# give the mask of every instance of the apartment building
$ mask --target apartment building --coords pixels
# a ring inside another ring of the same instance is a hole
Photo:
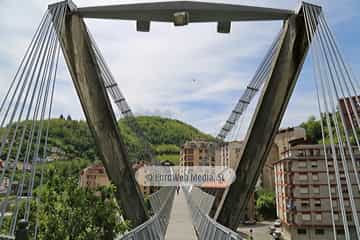
[[[324,149],[323,145],[311,145],[302,144],[298,145],[292,145],[281,153],[281,159],[274,164],[276,196],[277,214],[282,223],[282,228],[285,239],[294,240],[323,240],[333,239],[333,230],[332,225],[330,196],[331,196],[338,239],[345,239],[342,218],[340,213],[338,192],[341,191],[344,195],[344,204],[346,209],[348,222],[351,229],[352,239],[356,239],[355,233],[353,227],[349,197],[349,192],[347,188],[345,176],[341,162],[339,161],[340,177],[342,189],[337,189],[334,167],[334,161],[330,158],[328,162],[329,173],[329,179],[327,175]],[[350,175],[356,205],[360,211],[360,193],[356,186],[354,170],[349,159]],[[354,148],[357,166],[359,168],[360,156],[357,148]],[[326,149],[327,157],[331,156],[331,149],[329,145]],[[330,191],[329,193],[328,178],[330,181]],[[339,154],[339,149],[337,149],[337,154]]]
[[[243,147],[243,142],[241,141],[233,141],[229,142],[225,142],[221,143],[216,146],[215,155],[215,159],[216,165],[221,166],[229,167],[235,169],[238,161],[240,159],[240,155]]]
[[[106,186],[110,184],[110,182],[107,176],[104,166],[101,164],[96,164],[91,166],[90,166],[82,170],[80,174],[80,186],[82,187],[86,187],[91,189],[95,189],[98,187],[102,186]]]
[[[214,142],[203,140],[193,140],[187,142],[181,147],[180,154],[180,166],[214,166],[216,165],[215,158],[215,147],[216,143]]]
[[[243,147],[243,141],[233,141],[229,142],[224,142],[216,146],[215,159],[216,165],[229,167],[235,169],[236,169],[238,162],[240,159]],[[275,191],[274,176],[274,172],[273,163],[279,160],[279,151],[277,145],[273,144],[269,153],[268,157],[261,174],[258,183],[260,185],[267,190],[271,191]]]
[[[292,127],[288,128],[280,129],[277,134],[275,138],[274,143],[277,145],[278,149],[280,155],[284,152],[288,151],[291,147],[291,145],[294,145],[304,143],[306,140],[306,132],[304,128],[300,127]]]
[[[352,122],[355,128],[359,128],[356,115],[359,116],[360,116],[360,103],[359,105],[360,100],[360,96],[351,96],[353,97],[348,97],[339,99],[339,106],[341,110],[344,114],[345,125],[347,129],[352,129],[352,125],[351,122]]]
[[[92,189],[96,189],[97,187],[106,186],[110,185],[110,181],[105,170],[104,166],[101,164],[95,164],[97,165],[93,165],[89,166],[81,171],[80,176],[80,187],[86,187]],[[157,189],[156,187],[152,187],[139,185],[140,190],[144,195],[148,195],[156,191]],[[134,163],[132,166],[133,170],[135,171],[144,166],[146,164],[142,161],[140,162]]]
[[[147,196],[156,191],[157,191],[158,188],[153,186],[144,186],[140,184],[139,183],[139,188],[141,192],[142,192],[144,196]],[[132,167],[135,173],[138,169],[139,169],[145,166],[146,165],[145,161],[140,161],[138,162],[133,164]]]

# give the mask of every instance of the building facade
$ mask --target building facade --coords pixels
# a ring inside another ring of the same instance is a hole
[[[337,229],[337,239],[345,239],[342,219],[340,213],[338,191],[335,178],[334,163],[330,158],[326,166],[324,146],[322,145],[295,145],[282,152],[281,159],[274,164],[277,214],[282,223],[282,228],[285,239],[294,240],[324,240],[333,239],[333,232],[331,212],[331,203],[334,210],[334,218]],[[344,195],[344,205],[346,209],[348,221],[353,239],[356,239],[351,214],[350,201],[345,176],[342,165],[339,162],[341,189]],[[350,176],[356,205],[360,210],[360,193],[356,186],[354,170],[349,160]],[[360,160],[358,150],[354,148],[356,154],[357,172]],[[331,149],[329,145],[327,148],[327,156],[331,156]],[[327,166],[329,170],[329,179],[327,173],[326,168]],[[330,190],[328,183],[328,178],[330,182]],[[336,153],[339,154],[339,148]],[[332,200],[330,203],[330,195]]]
[[[86,187],[91,189],[95,189],[102,186],[108,186],[110,183],[109,179],[106,173],[104,166],[101,164],[97,164],[88,167],[82,170],[80,174],[80,186],[82,187]]]
[[[347,129],[352,129],[352,123],[355,128],[359,128],[358,121],[356,120],[360,118],[360,96],[354,96],[350,97],[344,98],[339,99],[339,105],[340,109],[344,114],[345,125]]]
[[[202,140],[193,140],[187,142],[181,147],[180,154],[180,166],[214,166],[216,165],[215,158],[215,147],[216,143],[214,142]]]
[[[306,142],[306,132],[304,128],[300,127],[290,127],[292,128],[288,128],[280,129],[277,134],[275,138],[274,143],[277,145],[280,157],[281,157],[282,153],[287,152],[291,147],[291,145],[302,143]]]
[[[243,147],[243,142],[241,141],[232,141],[230,142],[225,142],[221,143],[216,146],[215,155],[215,161],[217,166],[223,166],[235,169],[238,161],[239,161],[241,152]]]

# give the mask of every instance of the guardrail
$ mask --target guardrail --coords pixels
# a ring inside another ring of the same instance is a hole
[[[119,240],[163,240],[165,237],[166,231],[169,221],[170,214],[174,198],[175,187],[163,187],[157,192],[149,196],[149,199],[154,212],[155,213],[150,219],[124,235],[115,239]]]
[[[184,192],[188,203],[191,210],[193,225],[197,233],[199,240],[206,240],[210,239],[223,240],[244,240],[240,235],[216,222],[216,221],[207,215],[210,209],[209,204],[214,200],[212,195],[205,193],[200,188],[193,187],[189,193],[190,188],[184,188]]]
[[[215,198],[214,196],[203,191],[199,188],[197,187],[193,187],[191,190],[190,195],[193,202],[197,203],[197,205],[200,211],[205,214],[208,215],[210,212]]]

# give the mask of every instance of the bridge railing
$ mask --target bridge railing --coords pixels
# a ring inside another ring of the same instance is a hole
[[[167,227],[169,222],[169,219],[174,197],[175,187],[163,187],[157,192],[149,196],[149,199],[155,214],[147,221],[137,227],[129,232],[117,238],[117,240],[163,240],[165,236]]]
[[[230,229],[227,228],[218,223],[208,215],[211,207],[210,203],[212,203],[214,199],[213,196],[204,192],[200,189],[195,187],[189,193],[189,188],[185,187],[184,190],[187,201],[191,210],[193,225],[197,233],[199,240],[215,239],[220,240],[243,240],[243,238],[238,234]]]

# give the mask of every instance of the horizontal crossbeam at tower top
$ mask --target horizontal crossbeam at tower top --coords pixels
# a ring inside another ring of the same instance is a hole
[[[227,4],[186,1],[174,1],[172,2],[162,2],[146,3],[128,4],[101,6],[78,8],[73,4],[70,5],[74,6],[71,11],[85,18],[119,19],[124,20],[149,21],[170,22],[174,22],[174,16],[178,13],[187,13],[188,23],[193,22],[220,22],[243,21],[256,21],[279,20],[283,20],[287,19],[294,14],[294,11],[283,9],[279,9],[259,7]]]

